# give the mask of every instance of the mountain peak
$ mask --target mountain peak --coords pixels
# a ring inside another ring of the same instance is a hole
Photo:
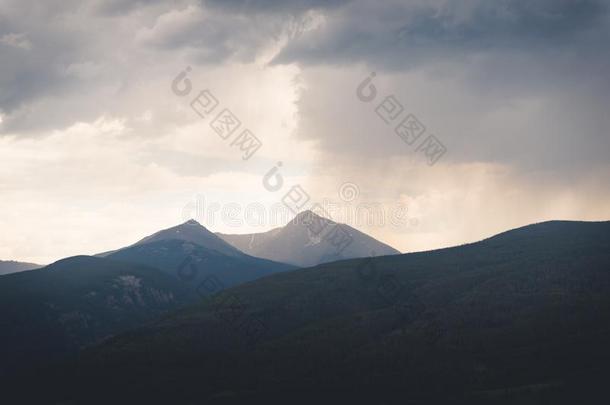
[[[305,210],[300,212],[293,218],[295,219],[304,217],[312,215],[317,215],[310,210]]]
[[[204,226],[199,223],[199,222],[194,219],[189,219],[188,221],[184,222],[181,226],[187,225],[192,226],[200,226],[205,228]]]
[[[135,245],[139,245],[164,240],[180,240],[196,244],[206,248],[212,249],[224,254],[233,256],[238,255],[242,255],[243,253],[220,238],[206,228],[197,221],[193,219],[189,220],[179,225],[159,231],[137,242]]]
[[[338,223],[322,215],[322,210],[306,210],[297,214],[286,226],[258,234],[242,234],[236,235],[220,234],[219,236],[235,247],[250,255],[267,259],[304,267],[344,259],[363,257],[368,257],[371,251],[375,251],[379,255],[387,255],[400,254],[400,252],[385,244],[347,225]],[[338,242],[343,236],[343,242]]]
[[[301,225],[305,225],[309,224],[313,220],[322,220],[328,222],[333,222],[332,220],[321,215],[311,210],[304,210],[296,215],[291,222]]]

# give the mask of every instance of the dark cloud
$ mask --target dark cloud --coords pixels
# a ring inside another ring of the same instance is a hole
[[[54,129],[60,129],[82,120],[93,120],[109,110],[108,106],[117,104],[115,100],[108,100],[110,86],[120,90],[121,83],[129,79],[130,70],[136,69],[141,58],[133,52],[134,31],[148,22],[150,17],[145,13],[133,19],[124,14],[131,7],[154,2],[129,2],[125,1],[103,2],[96,0],[87,2],[51,0],[47,2],[38,2],[34,7],[30,2],[4,1],[0,10],[0,111],[2,118],[0,134],[34,134]],[[12,46],[16,38],[27,46]],[[112,7],[117,14],[112,18],[109,13]],[[101,15],[101,6],[108,13]],[[100,92],[105,92],[104,97],[100,97]],[[130,26],[126,21],[134,21]]]
[[[287,1],[279,0],[205,0],[203,3],[212,7],[219,8],[232,12],[247,13],[265,13],[269,14],[280,13],[301,13],[308,10],[315,9],[328,9],[337,7],[352,1],[350,0],[291,0]]]
[[[454,1],[414,1],[377,2],[357,1],[327,13],[325,23],[291,42],[277,56],[273,63],[298,63],[305,71],[306,82],[313,83],[303,93],[300,103],[301,120],[298,137],[316,142],[331,164],[340,160],[376,162],[383,166],[386,157],[409,155],[414,152],[398,139],[391,125],[385,125],[373,111],[385,96],[395,95],[408,113],[414,113],[425,123],[429,132],[441,139],[449,149],[444,159],[447,163],[492,162],[518,168],[526,173],[545,172],[552,176],[565,179],[580,177],[594,168],[605,165],[610,148],[610,137],[606,137],[610,122],[604,110],[610,101],[610,53],[606,50],[610,35],[609,2],[597,0],[555,1],[550,0]],[[377,72],[376,86],[380,93],[375,102],[365,106],[354,97],[355,87],[372,69]],[[347,75],[355,67],[361,72],[359,77]]]
[[[48,29],[40,22],[49,17],[43,7],[34,11],[26,18],[16,18],[20,13],[20,9],[7,9],[0,17],[0,38],[18,37],[28,46],[12,46],[9,41],[0,41],[0,104],[0,111],[4,116],[4,129],[11,128],[23,109],[27,109],[28,105],[46,97],[62,95],[65,88],[71,86],[75,81],[66,74],[66,69],[73,61],[78,60],[86,53],[82,46],[83,36],[74,36],[70,29],[66,27],[60,30]]]
[[[168,51],[186,50],[196,62],[218,64],[232,58],[242,61],[249,62],[253,60],[260,48],[269,43],[281,32],[283,24],[283,18],[271,16],[259,16],[248,19],[229,13],[210,13],[200,8],[191,6],[186,8],[171,11],[159,16],[151,28],[143,28],[139,33],[138,39],[140,44],[157,50]]]
[[[66,127],[78,121],[89,121],[102,115],[120,110],[120,98],[146,69],[176,61],[198,65],[220,65],[228,61],[251,63],[263,49],[278,42],[292,27],[302,30],[308,9],[335,6],[341,2],[306,1],[276,5],[271,2],[226,2],[209,4],[195,0],[179,0],[168,2],[157,0],[89,0],[84,2],[51,0],[34,5],[29,1],[0,0],[0,79],[0,134],[38,133]],[[287,15],[283,11],[293,10]]]
[[[342,1],[302,0],[286,1],[258,0],[252,1],[224,0],[163,2],[155,0],[122,0],[78,2],[51,0],[30,8],[28,2],[6,1],[0,15],[0,35],[21,35],[32,43],[30,50],[0,43],[0,112],[3,116],[1,132],[21,133],[33,129],[54,129],[121,109],[120,98],[147,68],[173,62],[197,65],[221,65],[228,62],[252,63],[262,51],[279,44],[283,46],[273,63],[298,63],[303,69],[338,65],[351,69],[365,65],[389,76],[388,93],[411,95],[411,90],[401,85],[401,73],[426,70],[431,75],[450,76],[461,91],[477,94],[477,98],[465,97],[471,103],[491,111],[508,100],[556,97],[559,101],[573,93],[580,104],[571,109],[567,100],[564,104],[581,123],[581,137],[593,137],[608,124],[597,108],[608,103],[610,58],[606,45],[610,39],[608,0],[468,0]],[[319,94],[318,83],[310,82],[301,104],[303,125],[312,130],[301,130],[303,137],[321,139],[320,145],[331,145],[341,138],[325,113],[316,116],[321,97],[338,102],[357,86],[358,76],[353,83],[336,90],[333,80],[327,83],[329,95]],[[316,9],[321,23],[310,29],[303,29],[308,11]],[[77,73],[88,66],[98,67],[103,74],[83,75]],[[462,122],[456,130],[441,129],[452,134],[467,132]],[[359,133],[370,126],[355,125],[352,133]],[[297,26],[297,35],[286,35],[290,26]],[[500,143],[488,149],[510,149]],[[423,100],[408,100],[418,106]],[[484,158],[495,158],[494,153],[487,153]],[[605,148],[593,148],[594,155]],[[432,120],[439,120],[438,115],[431,113]],[[552,131],[561,133],[566,125]]]
[[[92,9],[101,15],[110,16],[115,16],[127,13],[149,6],[158,4],[163,2],[163,0],[98,0],[98,2],[92,4]]]
[[[502,45],[523,47],[533,45],[531,41],[546,43],[566,40],[576,33],[593,27],[603,20],[603,15],[607,13],[607,6],[598,0],[510,0],[509,1],[480,2],[466,19],[459,19],[459,3],[453,2],[450,6],[439,11],[429,7],[416,10],[416,16],[411,23],[400,28],[399,33],[406,41],[432,43],[445,43],[465,47],[481,47]]]
[[[337,12],[329,14],[327,23],[318,31],[310,32],[289,44],[277,57],[274,63],[336,64],[362,62],[399,70],[442,58],[463,56],[465,52],[483,52],[489,50],[512,49],[537,51],[549,47],[565,48],[585,46],[598,53],[599,48],[592,46],[605,44],[610,37],[608,21],[608,2],[604,0],[515,0],[491,1],[478,0],[461,2],[449,1],[425,3],[417,1],[407,1],[382,3],[361,1],[352,3]]]

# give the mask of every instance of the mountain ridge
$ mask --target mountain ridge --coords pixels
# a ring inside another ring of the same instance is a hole
[[[10,260],[8,261],[4,261],[0,260],[0,276],[14,273],[24,271],[36,269],[40,268],[45,266],[39,264],[24,262]]]

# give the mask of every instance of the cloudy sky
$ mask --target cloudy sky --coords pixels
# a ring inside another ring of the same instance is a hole
[[[610,1],[600,0],[332,0],[131,1],[127,0],[0,0],[0,258],[47,263],[69,255],[94,253],[123,246],[157,230],[194,218],[213,231],[240,233],[267,230],[288,220],[281,201],[297,185],[310,196],[310,203],[321,203],[335,220],[347,222],[406,253],[475,241],[513,227],[553,219],[610,220]],[[240,123],[234,134],[214,131],[214,121],[227,108]],[[262,144],[251,156],[237,140],[247,128]]]

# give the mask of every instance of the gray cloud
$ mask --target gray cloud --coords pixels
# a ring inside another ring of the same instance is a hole
[[[268,14],[283,13],[301,13],[313,9],[331,9],[347,3],[352,0],[292,0],[288,1],[276,0],[206,0],[204,4],[223,9],[231,12],[248,13],[264,13]]]
[[[157,66],[149,61],[160,60],[162,55],[154,54],[136,45],[135,37],[138,29],[152,25],[157,17],[179,4],[164,4],[158,1],[111,1],[91,0],[86,2],[49,0],[32,6],[29,2],[6,0],[0,0],[0,38],[12,35],[27,39],[29,46],[25,48],[12,46],[0,42],[0,112],[2,119],[0,134],[13,134],[36,135],[51,130],[64,128],[78,121],[92,121],[104,114],[117,113],[120,117],[125,111],[125,96],[138,81],[143,66]],[[129,14],[137,8],[136,15]]]
[[[418,10],[413,22],[404,26],[399,32],[405,40],[421,41],[429,43],[437,42],[467,46],[480,47],[503,45],[532,46],[532,41],[545,43],[565,40],[575,33],[589,29],[600,21],[607,12],[607,6],[598,0],[561,1],[551,0],[511,0],[513,1],[478,2],[467,18],[460,18],[460,3],[452,2],[439,11],[429,8]]]
[[[265,3],[254,3],[244,6],[260,9],[254,17],[237,11],[238,4],[210,5],[194,0],[179,0],[174,2],[113,0],[109,1],[64,2],[53,0],[33,6],[27,2],[0,0],[0,58],[3,62],[0,66],[0,134],[38,134],[50,130],[64,128],[78,121],[91,121],[104,114],[129,115],[138,87],[144,79],[154,83],[169,80],[186,64],[205,65],[214,68],[228,62],[250,63],[265,49],[276,44],[296,26],[301,29],[306,18],[303,11],[320,3],[296,3],[294,15],[279,14],[275,11],[268,13]]]
[[[608,40],[610,33],[608,22],[608,2],[604,0],[555,1],[551,0],[515,0],[493,1],[472,0],[459,2],[451,1],[435,1],[431,2],[409,1],[375,3],[363,1],[351,3],[340,10],[329,13],[327,24],[318,31],[311,32],[288,45],[276,58],[275,63],[287,63],[334,64],[362,62],[399,70],[442,58],[463,56],[464,52],[482,52],[499,49],[536,51],[550,47],[562,48],[579,47],[585,44],[592,52]]]
[[[319,9],[325,21],[316,28],[289,37],[273,63],[297,63],[310,84],[300,100],[301,124],[297,135],[304,140],[315,140],[323,154],[353,156],[388,156],[404,153],[391,128],[382,128],[375,113],[360,115],[353,91],[366,72],[363,65],[378,71],[385,96],[393,94],[412,112],[420,115],[430,130],[444,140],[451,152],[446,159],[456,161],[494,161],[534,168],[583,167],[604,163],[609,138],[600,135],[610,126],[603,106],[608,105],[610,55],[602,50],[610,36],[607,2],[598,0],[557,1],[543,0],[390,1],[386,2],[350,1],[181,1],[168,5],[156,1],[96,0],[80,7],[74,16],[68,3],[50,2],[25,19],[14,18],[24,12],[24,6],[12,1],[2,15],[0,38],[28,40],[30,47],[0,45],[0,52],[4,62],[0,68],[0,110],[4,116],[1,130],[12,133],[58,128],[80,120],[92,120],[105,113],[131,115],[142,112],[128,103],[140,75],[157,82],[159,73],[149,67],[173,59],[189,63],[218,66],[229,61],[249,64],[267,47],[277,44],[288,25],[303,23],[308,10]],[[328,75],[317,75],[315,67],[330,69]],[[332,69],[350,64],[349,72],[340,67],[333,77]],[[378,132],[387,131],[380,143]],[[543,153],[552,144],[552,153]]]
[[[385,124],[373,111],[385,96],[394,95],[405,106],[405,113],[413,113],[450,149],[445,158],[446,163],[491,162],[517,167],[523,172],[544,173],[549,177],[569,179],[582,176],[607,162],[610,140],[607,134],[610,123],[605,107],[610,103],[610,53],[605,50],[610,34],[608,2],[591,0],[571,1],[439,1],[430,2],[410,1],[377,3],[360,1],[330,12],[324,25],[289,43],[275,59],[274,63],[299,63],[305,70],[306,82],[315,84],[304,91],[299,105],[302,119],[298,135],[301,139],[315,140],[327,158],[327,163],[367,159],[367,168],[375,163],[383,165],[387,157],[413,154],[394,133],[393,126]],[[365,106],[354,97],[355,88],[372,70],[377,71],[376,86],[380,94],[372,104]]]
[[[200,63],[220,64],[230,58],[246,62],[252,61],[260,49],[266,44],[272,41],[282,30],[283,18],[271,16],[261,16],[246,20],[242,17],[235,14],[222,12],[218,13],[211,13],[201,8],[192,5],[183,9],[171,10],[159,16],[151,28],[144,27],[138,32],[137,39],[142,45],[161,51],[186,51],[196,61]]]
[[[378,73],[374,81],[378,94],[374,101],[365,104],[356,97],[356,87],[370,73],[362,67],[348,72],[343,68],[320,68],[304,73],[304,81],[316,84],[303,91],[299,104],[301,121],[297,134],[300,139],[315,141],[324,157],[322,167],[334,167],[344,164],[352,170],[354,162],[367,162],[362,171],[370,170],[375,166],[386,167],[389,175],[399,175],[406,167],[387,167],[387,159],[403,157],[417,165],[425,160],[415,152],[417,145],[407,146],[393,131],[402,118],[411,112],[426,126],[426,134],[434,134],[449,149],[440,164],[459,164],[473,162],[486,162],[509,166],[533,176],[537,173],[567,182],[585,176],[591,171],[608,164],[610,118],[606,112],[608,101],[608,83],[601,77],[569,83],[574,77],[568,73],[548,71],[544,65],[533,67],[528,58],[505,58],[492,54],[489,60],[449,65],[398,73]],[[394,95],[405,110],[396,121],[386,124],[375,111],[385,97]],[[521,83],[511,90],[511,84],[517,80],[517,72],[528,71],[526,80],[534,83],[538,78],[541,83],[529,86]],[[510,79],[501,81],[505,69],[514,70]]]
[[[156,5],[163,2],[163,0],[98,0],[91,3],[91,8],[94,12],[104,16],[115,16],[131,12],[152,5]]]

